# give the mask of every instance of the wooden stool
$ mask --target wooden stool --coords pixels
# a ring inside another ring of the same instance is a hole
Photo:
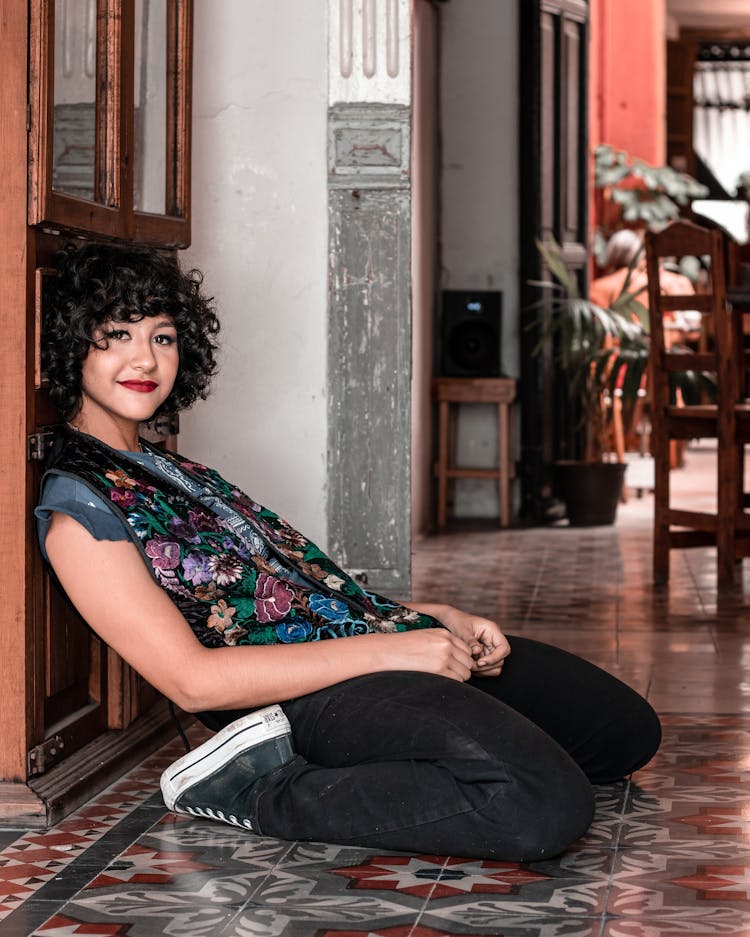
[[[509,408],[516,395],[516,380],[508,378],[435,378],[432,385],[432,393],[439,406],[439,441],[436,473],[438,480],[438,528],[444,528],[447,522],[448,506],[448,482],[458,478],[472,478],[497,479],[499,488],[499,521],[502,528],[510,524],[510,480],[515,477],[515,467],[510,455],[510,423]],[[498,411],[498,468],[456,468],[457,420],[457,411],[450,405],[464,403],[496,403]]]

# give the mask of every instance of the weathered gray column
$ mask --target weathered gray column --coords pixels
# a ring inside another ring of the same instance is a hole
[[[410,159],[409,0],[331,0],[331,68],[328,146],[329,255],[330,259],[328,379],[328,540],[331,553],[365,585],[395,596],[405,596],[409,593],[411,540],[410,495],[411,306],[410,301]]]

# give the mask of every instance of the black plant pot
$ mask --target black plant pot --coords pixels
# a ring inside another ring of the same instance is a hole
[[[610,525],[614,523],[618,504],[621,496],[626,463],[561,461],[555,464],[561,496],[566,505],[568,519],[571,526],[593,526]]]

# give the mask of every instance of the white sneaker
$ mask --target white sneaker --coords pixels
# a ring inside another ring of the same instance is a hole
[[[257,780],[294,758],[291,740],[291,728],[281,706],[274,705],[246,715],[225,727],[207,741],[173,763],[161,775],[161,788],[166,806],[172,811],[220,821],[252,831],[252,825],[246,814],[249,790]]]

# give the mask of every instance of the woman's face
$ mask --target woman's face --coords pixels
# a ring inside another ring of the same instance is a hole
[[[81,408],[74,420],[80,428],[107,441],[115,428],[132,429],[133,425],[149,419],[170,394],[178,371],[179,361],[177,334],[172,318],[165,314],[132,322],[106,322],[94,336],[100,342],[91,348],[82,365],[82,389]]]

